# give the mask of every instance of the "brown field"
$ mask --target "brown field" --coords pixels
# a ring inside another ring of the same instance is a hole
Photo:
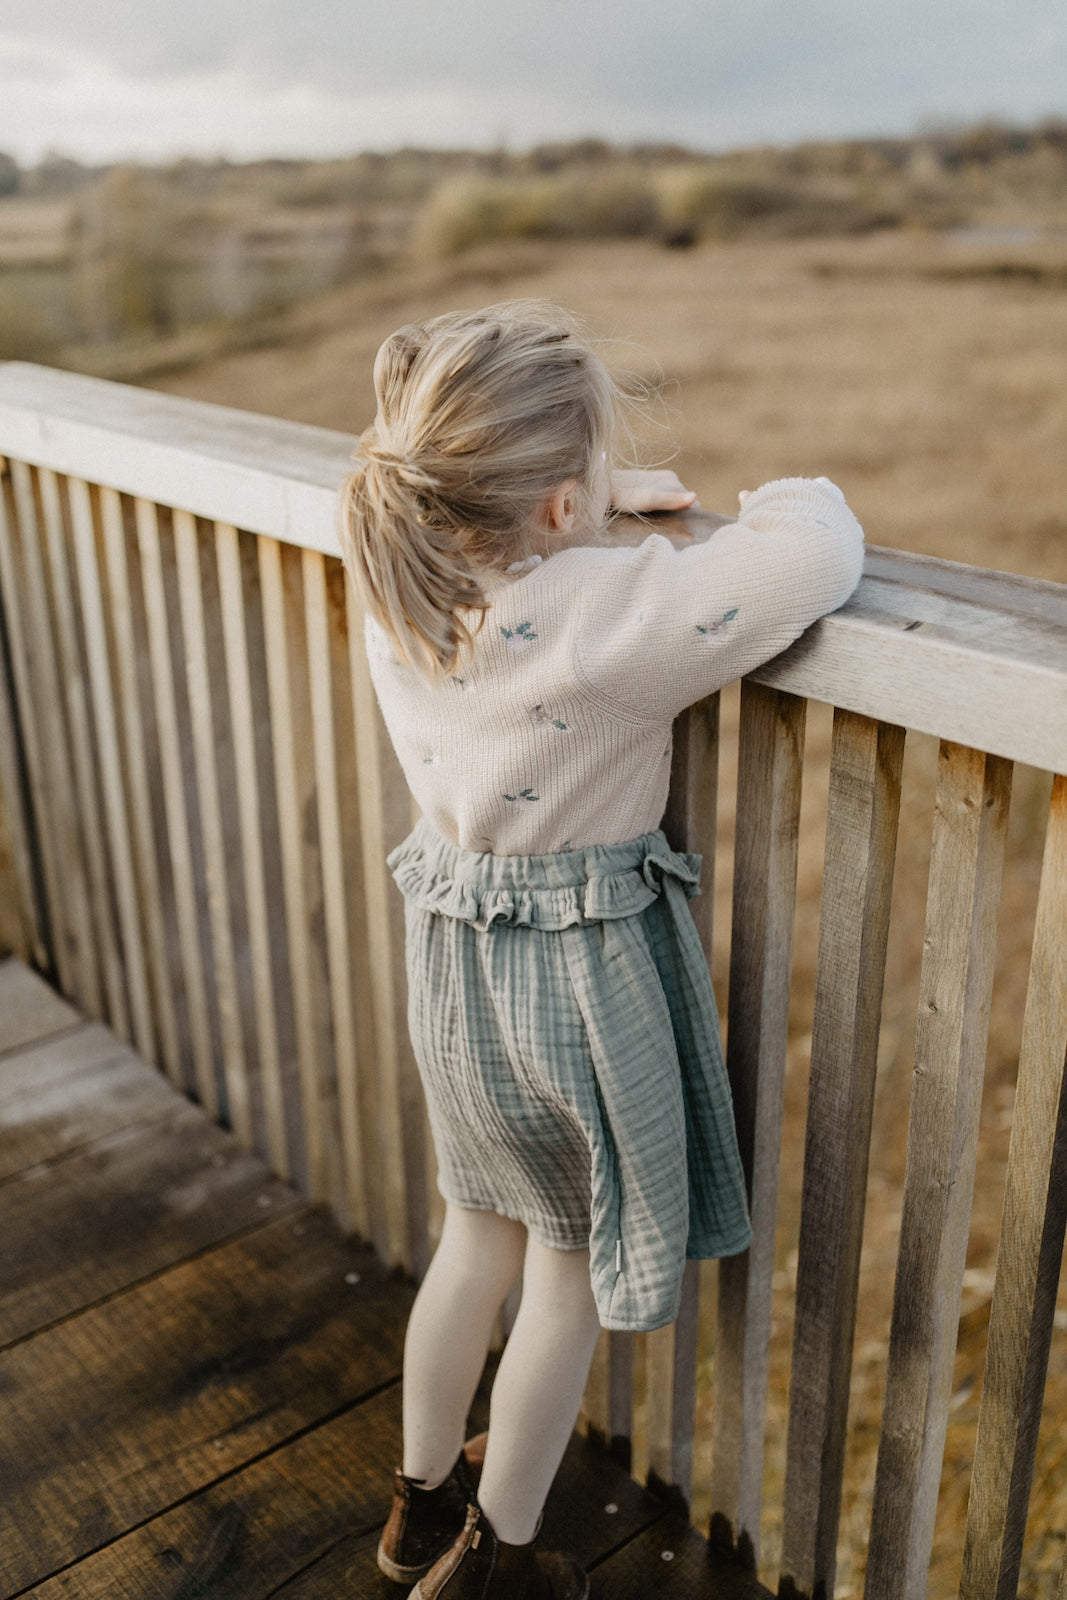
[[[873,542],[1063,582],[1067,568],[1067,242],[1013,243],[1009,239],[899,231],[852,239],[737,241],[669,251],[648,241],[490,246],[451,262],[400,264],[386,277],[347,287],[292,313],[279,328],[279,345],[223,357],[155,382],[170,391],[354,432],[372,415],[370,367],[379,339],[403,320],[513,295],[545,296],[585,315],[617,363],[658,381],[668,429],[651,448],[662,457],[676,440],[678,468],[710,509],[729,511],[739,490],[780,474],[829,474],[842,484]],[[853,1391],[838,1595],[860,1594],[884,1377],[903,1171],[917,980],[932,807],[933,741],[917,738],[909,746],[896,878]],[[1001,927],[1001,959],[991,1031],[976,1199],[930,1600],[955,1595],[992,1281],[1047,785],[1043,774],[1017,771]],[[829,719],[815,707],[808,728],[814,768],[805,803],[796,963],[798,1000],[791,1047],[780,1223],[779,1313],[775,1333],[764,1554],[771,1569],[776,1554],[787,1410],[791,1274],[795,1260]],[[1039,1600],[1055,1594],[1067,1512],[1067,1448],[1057,1421],[1067,1403],[1067,1298],[1061,1299],[1021,1593]],[[726,987],[733,772],[727,759],[722,776],[715,977],[721,995]],[[726,726],[735,720],[735,697],[726,696]]]

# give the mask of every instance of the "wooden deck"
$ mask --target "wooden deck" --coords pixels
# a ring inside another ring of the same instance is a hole
[[[12,961],[0,963],[0,1585],[4,1599],[157,1600],[387,1600],[403,1592],[378,1574],[374,1557],[399,1447],[402,1336],[412,1291],[365,1248],[346,1240],[326,1213],[307,1205],[104,1028],[86,1020],[27,969]],[[593,1595],[608,1600],[713,1596],[731,1600],[768,1594],[738,1568],[712,1569],[703,1540],[591,1443],[575,1436],[546,1514],[545,1539],[570,1550],[593,1570]]]

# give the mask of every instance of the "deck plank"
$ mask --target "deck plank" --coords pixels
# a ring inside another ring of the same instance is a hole
[[[128,1127],[170,1115],[182,1102],[162,1078],[100,1024],[82,1024],[56,1037],[35,1041],[0,1059],[0,1183],[45,1162],[53,1162],[81,1148]]]
[[[196,1107],[171,1099],[167,1116],[149,1125],[122,1129],[62,1160],[36,1165],[5,1186],[2,1203],[4,1248],[0,1258],[0,1346],[22,1338],[213,1245],[299,1206],[298,1198],[289,1187],[272,1178],[259,1159],[243,1151],[230,1136],[206,1120]]]
[[[0,960],[0,1053],[16,1049],[50,1034],[79,1023],[82,1019],[75,1007],[63,999],[36,974],[15,959]]]
[[[5,1424],[0,1442],[0,1570],[10,1593],[44,1578],[372,1390],[399,1377],[401,1344],[409,1300],[369,1251],[344,1244],[327,1216],[307,1210],[276,1221],[182,1264],[0,1354],[0,1392],[4,1394]]]

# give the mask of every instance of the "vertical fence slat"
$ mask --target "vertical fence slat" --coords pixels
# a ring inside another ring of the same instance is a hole
[[[230,721],[234,748],[235,798],[241,849],[255,1015],[254,1024],[268,1151],[273,1171],[287,1180],[291,1175],[275,1001],[275,978],[269,929],[269,911],[252,693],[249,665],[245,597],[239,534],[231,524],[214,525]]]
[[[288,603],[283,547],[276,540],[261,537],[258,546],[279,827],[282,888],[285,914],[308,1188],[313,1199],[322,1200],[329,1194],[329,1150],[320,1104],[319,1079],[325,1049],[320,1003],[325,1004],[325,982],[321,950],[316,946],[311,921],[317,909],[309,891],[306,834],[313,805],[313,765],[307,743],[309,715],[306,705],[306,684],[297,680],[307,672],[292,636],[299,602]]]
[[[1016,1593],[1063,1249],[1067,1208],[1067,775],[1054,780],[1044,856],[1024,1020],[1008,1172],[969,1504],[960,1600],[1007,1600]]]
[[[806,702],[747,682],[742,686],[729,1005],[728,1062],[741,1151],[749,1187],[754,1242],[747,1253],[720,1262],[714,1393],[711,1482],[713,1537],[754,1563],[758,1562],[776,1225]]]
[[[180,1087],[183,1083],[180,1040],[175,1009],[154,832],[144,725],[141,714],[134,608],[127,560],[125,520],[121,498],[115,490],[99,490],[107,608],[110,616],[118,717],[121,724],[125,778],[129,800],[124,823],[128,827],[139,902],[135,935],[143,942],[150,983],[153,1023],[162,1065],[169,1079]]]
[[[840,711],[835,714],[820,930],[800,1238],[783,1525],[783,1592],[833,1592],[852,1348],[881,1005],[905,733],[899,728]]]
[[[78,793],[92,923],[106,1002],[106,1020],[120,1037],[129,1042],[131,1031],[123,963],[116,936],[116,907],[105,847],[105,819],[102,813],[93,741],[94,727],[87,690],[85,664],[78,626],[58,479],[54,473],[43,469],[37,474],[52,599],[57,660],[67,712],[71,759]],[[94,541],[87,485],[77,482],[73,487],[80,491],[79,509],[89,517],[88,539]],[[81,545],[84,527],[76,538]],[[95,549],[88,559],[95,562]]]
[[[227,1116],[236,1136],[247,1149],[253,1142],[252,1097],[241,1012],[232,920],[228,852],[224,835],[213,711],[212,684],[223,677],[208,638],[200,560],[200,536],[196,518],[191,513],[175,510],[172,517],[198,810],[204,859],[207,908],[211,931],[213,982],[219,1019]]]
[[[11,638],[18,621],[7,614],[16,601],[14,592],[8,588],[9,567],[13,559],[11,548],[12,529],[6,506],[10,472],[6,458],[0,457],[0,802],[4,810],[2,839],[12,856],[8,891],[12,903],[6,906],[1,927],[17,955],[45,969],[50,963],[47,917],[40,860],[40,847],[33,816],[25,735],[19,724],[15,675],[15,652]]]
[[[701,1273],[697,1262],[687,1264],[678,1319],[674,1324],[649,1334],[646,1341],[646,1404],[649,1480],[672,1492],[688,1505],[692,1490],[692,1468],[696,1399],[697,1346]],[[670,795],[663,827],[673,847],[697,852],[703,856],[701,894],[691,905],[706,957],[710,961],[713,924],[718,762],[719,699],[717,695],[688,709],[675,722]]]
[[[386,855],[405,836],[411,818],[408,791],[379,714],[368,667],[359,622],[350,629],[353,712],[357,745],[367,936],[374,958],[370,988],[377,1062],[375,1122],[380,1140],[384,1243],[378,1245],[390,1262],[400,1263],[419,1275],[430,1257],[423,1100],[407,1031],[403,903],[386,865]],[[349,585],[349,616],[362,617]]]
[[[45,856],[45,873],[56,964],[64,991],[91,1015],[100,1017],[103,1008],[80,826],[76,810],[77,793],[70,762],[65,713],[58,680],[32,474],[24,463],[12,462],[13,497],[23,580],[19,585],[13,546],[5,585],[13,596],[8,617],[15,657],[22,726],[30,762],[32,793]]]
[[[201,1103],[211,1116],[217,1117],[219,1107],[210,1016],[186,795],[184,764],[177,708],[158,511],[153,503],[139,498],[134,504],[146,617],[147,640],[166,820],[168,850],[173,885],[182,985],[186,1007],[196,1092]]]
[[[648,1334],[646,1348],[647,1404],[647,1426],[649,1450],[649,1483],[688,1506],[692,1491],[693,1445],[694,1441],[699,1311],[701,1278],[700,1263],[694,1260],[686,1262],[678,1316],[674,1324]]]
[[[867,1569],[868,1600],[923,1600],[927,1589],[957,1337],[975,1171],[1000,889],[1011,780],[1011,764],[958,745],[941,745],[923,950],[899,1255]]]
[[[359,1101],[360,1054],[357,1042],[357,1006],[353,988],[354,966],[350,932],[351,903],[355,896],[357,864],[346,847],[341,812],[340,754],[335,729],[334,694],[348,694],[347,684],[333,684],[330,607],[325,557],[306,550],[302,555],[319,830],[323,860],[336,865],[323,873],[326,940],[329,966],[337,1102],[339,1107],[342,1160],[338,1201],[348,1225],[364,1237],[370,1236],[370,1215],[363,1155],[364,1140]]]
[[[140,921],[132,847],[133,836],[123,783],[114,687],[110,665],[96,535],[96,522],[89,486],[80,480],[71,480],[68,485],[71,525],[104,808],[106,831],[122,945],[121,958],[128,988],[133,1040],[144,1058],[154,1061],[156,1052],[148,974]]]

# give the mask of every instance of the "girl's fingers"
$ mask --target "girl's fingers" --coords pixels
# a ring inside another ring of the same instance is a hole
[[[685,487],[674,471],[661,469],[652,471],[630,470],[616,470],[612,475],[612,503],[619,511],[646,512],[688,509],[696,502],[696,494]]]

